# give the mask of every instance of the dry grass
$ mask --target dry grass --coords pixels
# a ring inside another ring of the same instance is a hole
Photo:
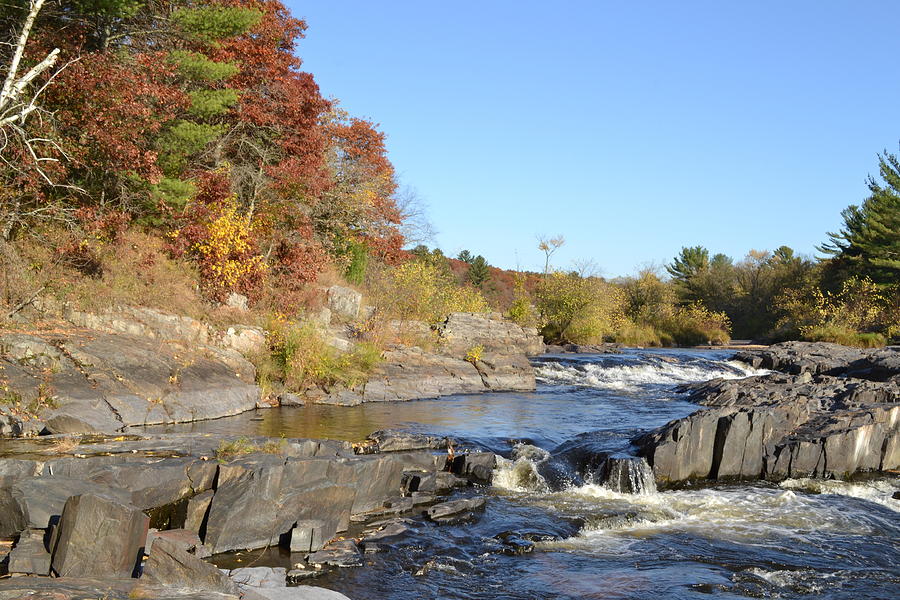
[[[21,261],[16,285],[32,290],[47,286],[39,300],[54,299],[59,303],[67,302],[74,308],[90,312],[97,312],[123,305],[144,306],[201,319],[209,315],[210,307],[200,297],[198,285],[198,274],[190,262],[171,259],[165,251],[164,240],[135,230],[126,231],[115,243],[96,240],[75,240],[69,232],[52,230],[43,232],[40,240],[27,237],[16,242],[15,247]],[[93,276],[87,275],[68,259],[65,250],[74,244],[79,245],[81,255],[90,256],[94,263]]]
[[[287,441],[284,437],[275,439],[270,439],[261,444],[258,444],[245,437],[241,437],[227,442],[223,440],[220,444],[215,453],[215,457],[220,461],[227,461],[242,456],[255,453],[265,453],[277,455],[284,454],[287,449]]]
[[[81,435],[73,435],[56,439],[51,444],[44,452],[48,454],[70,454],[81,444]]]

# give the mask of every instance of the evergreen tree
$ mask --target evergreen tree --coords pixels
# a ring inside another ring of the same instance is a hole
[[[699,299],[695,281],[698,276],[707,272],[710,266],[709,251],[701,245],[693,247],[683,247],[671,265],[666,266],[666,270],[670,274],[682,300],[686,302],[692,302]]]
[[[475,257],[467,250],[463,250],[457,255],[457,259],[461,261],[471,265]]]
[[[895,155],[885,152],[879,159],[880,176],[884,183],[880,183],[870,175],[868,179],[868,186],[871,194],[860,206],[851,205],[841,213],[844,221],[844,227],[836,233],[828,233],[830,241],[818,248],[822,252],[834,256],[838,270],[850,275],[869,277],[878,285],[900,285],[900,161]]]
[[[485,258],[481,254],[472,259],[468,272],[468,280],[476,287],[480,289],[486,281],[490,278],[489,265]]]

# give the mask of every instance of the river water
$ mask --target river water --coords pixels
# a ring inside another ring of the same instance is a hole
[[[794,480],[773,484],[706,485],[659,492],[647,481],[633,494],[594,478],[592,457],[629,455],[631,437],[698,409],[673,390],[677,384],[720,377],[740,378],[754,373],[729,359],[728,351],[638,350],[616,355],[545,356],[534,361],[540,384],[535,393],[487,394],[402,403],[368,404],[353,408],[321,406],[273,410],[167,429],[171,431],[209,431],[358,440],[376,430],[389,428],[453,436],[470,446],[487,448],[502,455],[492,488],[466,490],[462,495],[483,494],[489,498],[485,512],[473,523],[440,526],[413,517],[409,533],[365,558],[365,567],[334,570],[310,583],[343,592],[353,599],[516,599],[777,598],[884,599],[900,597],[900,501],[891,498],[900,487],[900,477],[849,482]],[[510,533],[535,543],[532,553],[508,555],[501,540]],[[266,557],[245,557],[256,564],[290,566],[290,556],[272,551]]]

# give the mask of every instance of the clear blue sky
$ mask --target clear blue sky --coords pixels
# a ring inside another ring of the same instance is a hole
[[[684,245],[701,244],[739,258],[750,249],[773,249],[785,243],[808,255],[840,224],[840,210],[866,197],[865,176],[877,172],[877,152],[898,150],[900,97],[900,4],[897,0],[595,1],[314,1],[286,0],[294,13],[310,26],[298,52],[326,96],[338,97],[347,111],[377,121],[388,136],[389,153],[403,183],[415,187],[427,201],[440,248],[449,254],[466,248],[503,268],[539,269],[543,263],[535,236],[562,233],[568,241],[553,260],[561,268],[580,258],[593,258],[607,276],[625,275],[646,264],[667,262]]]

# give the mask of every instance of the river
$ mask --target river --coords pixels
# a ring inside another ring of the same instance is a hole
[[[489,499],[486,511],[474,523],[438,525],[413,517],[408,534],[365,556],[366,567],[334,570],[310,582],[342,592],[354,599],[513,599],[780,598],[885,599],[900,596],[900,501],[891,498],[900,488],[900,477],[886,477],[849,482],[789,480],[777,484],[761,483],[695,486],[657,492],[650,481],[637,481],[626,494],[617,485],[597,483],[591,456],[629,456],[631,437],[697,410],[674,390],[677,384],[721,377],[740,378],[754,373],[745,366],[728,361],[730,352],[677,350],[633,350],[621,354],[544,356],[534,360],[539,383],[535,393],[497,393],[401,403],[375,403],[352,407],[317,406],[277,409],[157,430],[221,432],[360,440],[376,429],[394,429],[453,436],[467,446],[487,448],[502,456],[491,488],[465,490],[462,495],[485,494]],[[260,558],[251,552],[228,558],[243,564],[290,566],[290,554],[272,550]],[[504,538],[533,542],[532,552],[513,555]],[[639,468],[628,475],[640,480]]]

